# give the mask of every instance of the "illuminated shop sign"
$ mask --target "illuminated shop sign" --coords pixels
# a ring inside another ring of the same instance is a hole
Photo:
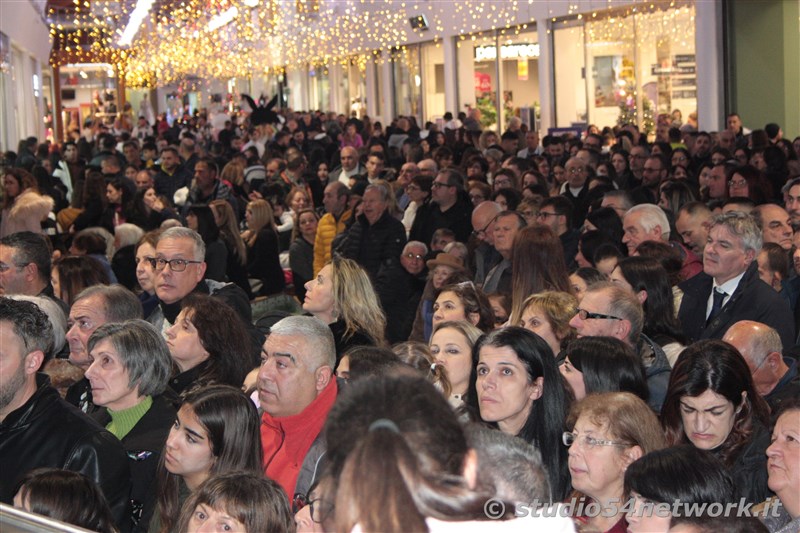
[[[517,44],[501,45],[500,50],[501,59],[515,59],[538,58],[540,54],[540,49],[538,43],[532,44]],[[497,51],[495,46],[483,46],[475,48],[475,61],[489,61],[497,59]]]

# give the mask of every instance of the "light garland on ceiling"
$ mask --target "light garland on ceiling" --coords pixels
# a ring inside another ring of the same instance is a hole
[[[414,62],[406,51],[416,45],[406,45],[411,40],[427,40],[440,47],[444,35],[457,35],[456,47],[494,44],[496,35],[501,44],[511,43],[523,33],[534,31],[535,23],[517,25],[519,1],[477,1],[309,0],[180,0],[154,3],[128,48],[120,48],[118,42],[136,3],[111,0],[74,0],[75,9],[71,27],[53,22],[50,28],[51,38],[59,41],[72,62],[89,62],[101,57],[125,75],[127,87],[156,87],[191,79],[210,79],[247,78],[285,73],[285,69],[314,68],[324,73],[331,64],[354,64],[364,73],[370,60],[379,64],[389,61]],[[586,20],[585,37],[587,42],[633,42],[631,14],[646,17],[637,27],[636,42],[667,39],[685,45],[694,42],[694,9],[692,5],[638,3],[621,10],[601,10],[576,16]],[[426,14],[430,29],[411,30],[409,18]],[[54,54],[50,62],[57,66],[66,62]],[[569,12],[577,11],[578,7],[570,5]]]

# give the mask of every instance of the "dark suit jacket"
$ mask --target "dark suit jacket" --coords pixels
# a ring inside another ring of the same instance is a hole
[[[730,326],[741,320],[750,320],[763,323],[775,329],[779,334],[784,346],[794,346],[794,326],[792,314],[786,301],[773,289],[758,277],[757,264],[753,261],[731,297],[716,317],[706,326],[706,317],[707,303],[713,287],[713,278],[704,272],[700,273],[679,285],[684,294],[679,313],[679,317],[684,334],[689,343],[701,339],[721,339]]]

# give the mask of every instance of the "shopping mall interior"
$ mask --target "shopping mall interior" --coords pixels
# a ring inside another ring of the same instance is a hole
[[[303,110],[324,110],[388,121],[399,115],[414,116],[420,123],[441,121],[444,113],[479,107],[484,128],[502,131],[512,115],[536,129],[602,127],[631,121],[646,129],[658,113],[697,113],[700,129],[718,130],[728,112],[737,111],[744,120],[779,122],[788,131],[800,131],[800,0],[704,0],[700,1],[562,0],[382,0],[3,0],[0,7],[0,145],[9,150],[28,135],[61,141],[69,130],[83,128],[89,119],[106,119],[123,112],[133,116],[166,113],[168,120],[212,106],[237,107],[243,94],[278,98],[281,107]]]

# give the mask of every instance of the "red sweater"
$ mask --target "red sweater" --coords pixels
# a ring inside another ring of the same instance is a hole
[[[337,396],[337,387],[336,380],[333,376],[328,386],[299,414],[285,417],[275,418],[267,413],[262,414],[261,435],[266,476],[272,479],[282,486],[290,500],[293,498],[297,478],[304,460],[313,442],[320,433]]]

